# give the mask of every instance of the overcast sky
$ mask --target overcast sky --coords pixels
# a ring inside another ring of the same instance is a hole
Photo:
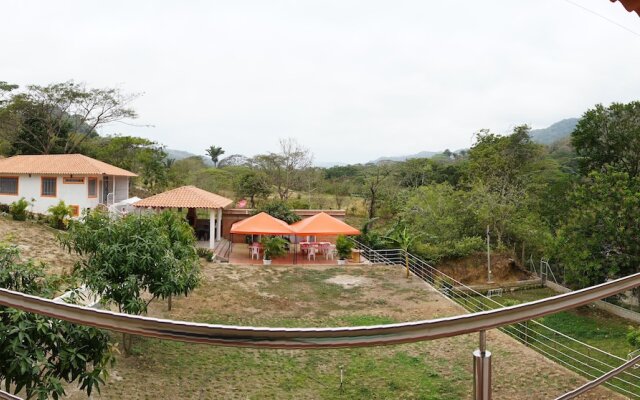
[[[316,161],[363,162],[382,156],[407,154],[425,150],[459,149],[471,146],[473,132],[485,127],[501,134],[524,122],[538,129],[564,118],[578,116],[596,103],[624,102],[640,99],[640,37],[601,17],[606,17],[640,34],[640,17],[607,0],[573,0],[602,18],[564,0],[354,1],[83,1],[15,1],[3,1],[0,25],[0,80],[23,85],[76,80],[97,87],[118,86],[129,92],[145,92],[133,105],[140,116],[134,123],[154,125],[148,128],[114,124],[101,132],[141,135],[171,147],[201,154],[211,144],[222,146],[227,155],[237,153],[248,155],[277,150],[279,137],[293,137],[313,151]]]

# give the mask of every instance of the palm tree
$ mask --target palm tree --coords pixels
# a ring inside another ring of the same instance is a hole
[[[401,226],[399,223],[393,230],[390,235],[386,236],[383,238],[395,244],[403,250],[404,250],[405,260],[406,273],[406,277],[409,278],[410,271],[409,268],[408,250],[412,247],[413,243],[421,236],[419,235],[415,235],[409,231],[406,226]]]
[[[211,159],[214,164],[215,167],[217,167],[219,161],[219,157],[225,153],[225,151],[220,147],[216,147],[218,146],[211,145],[206,151],[207,154]]]

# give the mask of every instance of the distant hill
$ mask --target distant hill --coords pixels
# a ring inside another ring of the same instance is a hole
[[[427,151],[423,151],[418,153],[408,155],[392,156],[387,156],[381,157],[375,160],[371,161],[371,163],[378,163],[384,161],[405,161],[409,159],[422,158],[431,158],[436,155],[442,153],[440,152]]]
[[[568,118],[555,123],[548,127],[543,129],[536,129],[531,131],[532,140],[537,143],[549,145],[553,143],[566,138],[570,136],[579,120],[578,118]]]
[[[579,119],[577,118],[568,118],[557,122],[546,128],[540,129],[533,129],[530,133],[533,141],[542,144],[549,145],[569,137],[574,129]],[[414,154],[393,156],[387,156],[379,157],[369,163],[378,163],[386,161],[405,161],[409,159],[424,158],[430,158],[442,154],[442,151],[422,151]],[[165,149],[169,158],[179,160],[200,155],[191,153],[186,151],[174,149]],[[313,164],[318,167],[328,168],[334,166],[343,166],[348,164],[348,162],[340,162],[318,161]],[[205,156],[200,156],[206,165],[213,166],[212,160]],[[454,151],[456,153],[467,149],[459,149]]]
[[[201,157],[206,165],[213,166],[213,163],[209,157],[201,156],[186,151],[174,149],[169,149],[164,149],[167,154],[167,158],[176,160],[180,160],[185,159],[191,157],[197,156]]]
[[[567,118],[553,124],[546,128],[531,130],[530,134],[533,141],[540,144],[550,145],[561,140],[568,138],[574,130],[579,118]],[[434,151],[423,151],[415,154],[397,156],[381,157],[375,160],[371,161],[371,163],[378,163],[384,161],[405,161],[409,159],[420,158],[432,158],[437,155],[442,154],[442,151],[438,152]],[[467,149],[460,149],[453,152],[457,153],[462,150],[469,150]]]
[[[324,168],[329,168],[337,166],[345,166],[350,164],[343,162],[319,161],[314,161],[314,163],[313,163],[315,167]]]

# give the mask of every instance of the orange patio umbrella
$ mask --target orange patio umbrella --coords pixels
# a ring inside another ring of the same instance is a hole
[[[293,229],[285,222],[270,215],[264,212],[255,215],[244,220],[234,223],[231,228],[230,233],[235,234],[244,234],[251,235],[249,234],[264,235],[289,235],[295,233]]]
[[[323,212],[290,225],[296,235],[314,235],[321,236],[344,235],[359,235],[360,233],[359,229],[354,228],[342,221]]]

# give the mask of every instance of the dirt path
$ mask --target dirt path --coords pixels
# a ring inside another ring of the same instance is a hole
[[[59,231],[44,225],[31,221],[14,221],[7,217],[0,216],[0,242],[17,245],[20,250],[23,259],[31,258],[46,263],[49,267],[48,272],[52,274],[68,274],[72,269],[74,264],[77,260],[76,256],[69,253],[61,248],[56,238]]]

